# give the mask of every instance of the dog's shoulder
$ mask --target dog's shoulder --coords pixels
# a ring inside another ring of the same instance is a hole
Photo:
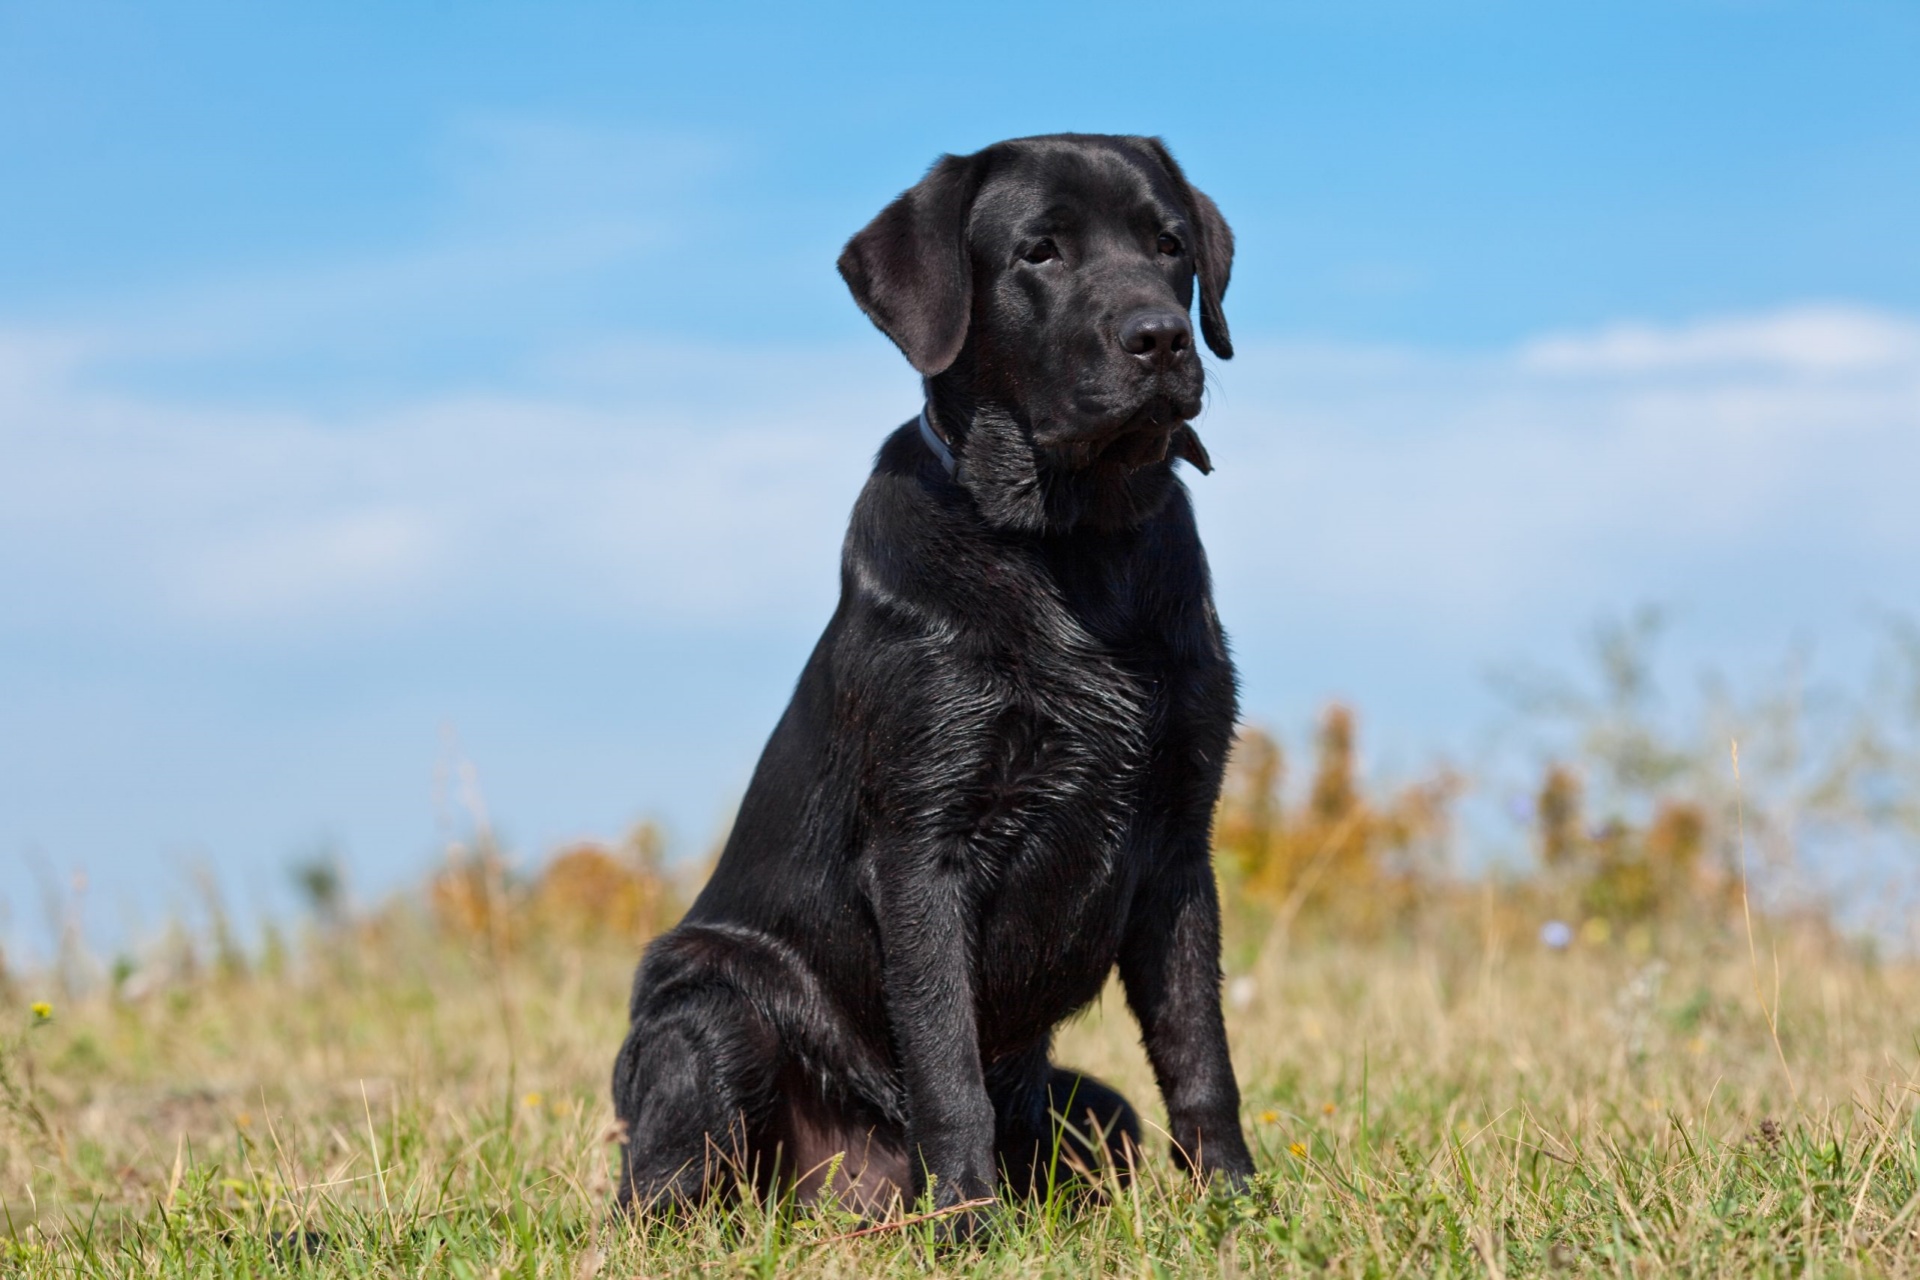
[[[842,556],[842,609],[874,611],[910,623],[909,632],[948,632],[966,619],[997,615],[1009,602],[995,594],[1032,574],[1030,559],[1016,542],[989,529],[967,491],[949,475],[921,437],[916,423],[910,421],[890,434],[878,452],[873,469],[854,506]]]

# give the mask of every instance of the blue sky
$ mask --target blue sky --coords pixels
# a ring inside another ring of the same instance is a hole
[[[1594,617],[1655,600],[1676,614],[1675,665],[1750,669],[1805,641],[1842,671],[1860,653],[1870,611],[1920,602],[1920,78],[1920,9],[1897,3],[1506,4],[789,6],[59,5],[0,0],[0,833],[9,939],[44,933],[31,867],[87,871],[96,928],[151,928],[187,890],[182,866],[213,865],[245,905],[279,902],[289,860],[332,843],[367,893],[417,877],[445,830],[435,771],[471,759],[495,818],[526,854],[657,813],[695,850],[723,820],[833,598],[838,537],[875,443],[916,406],[911,373],[847,300],[831,265],[842,241],[941,152],[1056,128],[1162,133],[1235,225],[1241,248],[1228,305],[1241,357],[1222,368],[1203,430],[1221,470],[1193,483],[1254,717],[1295,731],[1326,697],[1355,699],[1383,769],[1470,750],[1491,716],[1485,669],[1511,657],[1564,661]]]

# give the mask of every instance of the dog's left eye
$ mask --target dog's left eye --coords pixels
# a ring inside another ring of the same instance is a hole
[[[1043,263],[1060,257],[1057,245],[1049,238],[1043,238],[1030,247],[1023,255],[1025,261],[1036,264]]]
[[[1170,233],[1163,232],[1158,236],[1157,245],[1160,253],[1169,256],[1178,256],[1182,250],[1182,243],[1178,238]]]

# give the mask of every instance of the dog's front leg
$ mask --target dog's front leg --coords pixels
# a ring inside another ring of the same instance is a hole
[[[894,856],[880,871],[876,905],[885,965],[884,984],[890,1021],[908,1103],[908,1145],[916,1199],[930,1192],[936,1209],[994,1196],[992,1149],[994,1115],[983,1078],[973,990],[968,886],[954,856]],[[984,1218],[970,1211],[951,1220],[951,1234],[969,1235]]]
[[[1144,1044],[1167,1106],[1175,1159],[1203,1180],[1217,1173],[1237,1183],[1255,1172],[1239,1123],[1239,1094],[1231,1063],[1220,1002],[1219,905],[1212,870],[1202,845],[1170,860],[1144,885],[1134,904],[1120,958],[1121,975],[1129,1003],[1142,1027]]]

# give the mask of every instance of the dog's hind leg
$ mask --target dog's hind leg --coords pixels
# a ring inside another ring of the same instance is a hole
[[[790,1070],[782,1082],[774,1114],[754,1146],[763,1167],[777,1163],[776,1178],[766,1182],[766,1188],[808,1206],[827,1201],[867,1217],[880,1218],[900,1207],[911,1196],[911,1174],[904,1132],[883,1118],[845,1102],[829,1103],[803,1071]]]
[[[719,1188],[753,1180],[751,1137],[774,1102],[774,1083],[782,1055],[775,1032],[739,993],[707,976],[673,983],[670,989],[637,999],[630,1031],[615,1064],[613,1090],[616,1113],[627,1130],[619,1204],[640,1212],[695,1204]]]

